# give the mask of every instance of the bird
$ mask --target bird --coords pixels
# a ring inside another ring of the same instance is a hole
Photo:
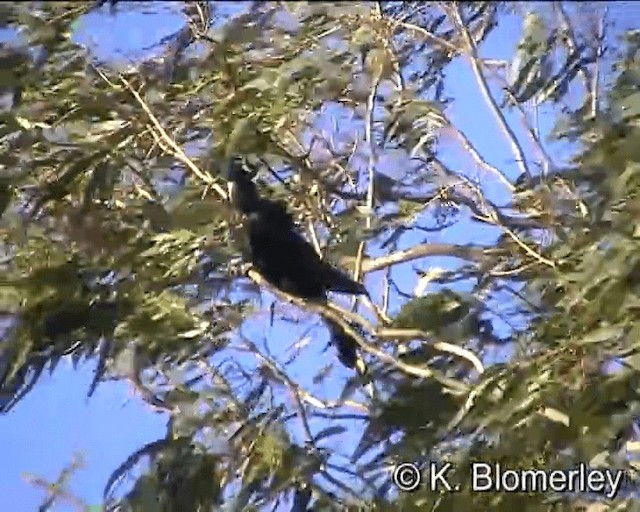
[[[257,172],[254,168],[250,167],[244,159],[238,156],[232,156],[229,160],[226,173],[230,201],[240,212],[247,214],[258,210],[261,199],[255,185],[252,180]]]
[[[350,334],[346,332],[344,328],[339,324],[330,319],[324,318],[330,334],[330,343],[336,348],[338,359],[344,366],[357,372],[361,376],[365,376],[368,370],[365,361],[358,355],[358,344]],[[350,322],[350,327],[360,330]]]
[[[301,298],[323,300],[329,291],[350,294],[366,294],[367,290],[362,283],[355,281],[318,255],[313,246],[300,234],[296,231],[293,218],[282,202],[273,201],[260,197],[249,173],[238,165],[238,159],[232,159],[229,167],[230,195],[232,203],[248,217],[249,243],[252,263],[268,282],[285,292]]]
[[[296,229],[293,217],[288,211],[284,203],[261,197],[252,179],[256,172],[247,165],[242,157],[232,157],[227,168],[227,177],[229,185],[229,195],[232,205],[248,217],[248,233],[251,263],[266,281],[287,294],[305,299],[326,302],[328,292],[334,292],[350,294],[368,294],[365,287],[320,257],[313,247]],[[342,364],[364,375],[367,367],[357,354],[358,343],[336,322],[323,316],[331,336],[331,343],[335,346]]]

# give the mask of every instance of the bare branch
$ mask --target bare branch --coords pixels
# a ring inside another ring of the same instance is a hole
[[[413,31],[417,32],[424,36],[427,39],[441,46],[451,52],[452,56],[459,54],[459,48],[453,44],[448,41],[437,36],[426,29],[417,25],[411,23],[398,20],[397,22],[397,26]]]
[[[459,4],[450,4],[447,8],[452,14],[453,18],[466,46],[466,54],[486,102],[497,120],[500,127],[511,147],[514,154],[521,173],[529,177],[531,176],[524,153],[519,142],[515,134],[509,125],[495,100],[492,95],[487,81],[482,70],[476,44],[464,23],[461,16]]]
[[[305,432],[309,443],[317,450],[315,443],[315,437],[312,433],[305,408],[302,402],[299,386],[292,380],[288,376],[285,371],[280,369],[276,363],[270,358],[261,353],[251,341],[245,339],[245,343],[251,348],[251,352],[275,374],[279,377],[281,381],[289,390],[292,396]]]
[[[510,98],[520,113],[522,123],[530,138],[534,148],[537,152],[539,157],[542,161],[545,174],[548,174],[550,170],[555,168],[555,167],[550,156],[544,147],[536,131],[528,120],[526,112],[520,103],[518,102],[510,91],[506,86],[504,89],[506,93]],[[500,78],[504,85],[507,85],[506,81],[502,78]]]
[[[366,108],[365,137],[369,149],[368,170],[368,176],[369,180],[366,201],[367,208],[366,227],[371,229],[375,197],[375,168],[377,160],[377,149],[372,138],[373,134],[373,129],[375,101],[380,77],[376,76],[374,79],[368,99]],[[364,254],[366,243],[363,239],[359,244],[356,257],[356,261],[354,269],[354,280],[359,281],[362,274],[362,261]],[[356,308],[358,298],[354,296],[352,307]]]
[[[559,15],[561,28],[563,29],[567,36],[566,42],[571,52],[575,53],[578,51],[578,47],[575,32],[560,0],[552,4]],[[578,72],[583,79],[583,84],[587,93],[590,94],[590,86],[593,82],[593,78],[589,70],[586,66],[580,66]]]
[[[256,270],[251,269],[246,274],[259,285],[268,287],[274,294],[300,307],[312,310],[328,318],[340,326],[348,336],[358,343],[362,350],[375,356],[381,361],[409,375],[423,379],[434,378],[454,392],[465,392],[467,385],[455,379],[450,378],[433,369],[411,365],[397,359],[367,342],[359,333],[355,331],[349,322],[353,321],[361,325],[371,332],[375,333],[373,326],[358,315],[342,309],[331,303],[308,302],[285,293],[269,285]]]
[[[485,369],[482,363],[477,356],[470,351],[462,347],[447,342],[438,341],[427,344],[431,347],[440,351],[456,355],[469,361],[478,372],[480,374],[484,373]],[[381,338],[387,338],[396,339],[400,338],[409,339],[424,339],[428,338],[427,333],[417,329],[395,329],[385,328],[377,331],[377,336]]]
[[[490,247],[482,248],[483,247],[462,246],[451,244],[427,244],[418,245],[408,249],[395,252],[376,258],[370,258],[363,261],[363,273],[373,272],[387,267],[425,257],[434,256],[449,256],[467,260],[474,260],[478,261],[486,259],[488,255],[487,251],[492,250]],[[341,259],[345,265],[349,265],[353,263],[353,257],[345,257]]]
[[[150,119],[161,138],[171,150],[172,154],[183,163],[201,180],[209,187],[215,190],[221,199],[228,200],[226,192],[219,184],[215,183],[213,179],[209,173],[201,171],[170,136],[166,132],[147,104],[137,91],[133,88],[125,78],[121,76],[120,79],[125,86],[131,93]]]
[[[601,59],[603,52],[603,45],[605,30],[606,17],[608,13],[608,9],[606,6],[602,15],[599,19],[597,36],[598,40],[598,45],[595,63],[595,67],[591,86],[592,116],[596,116],[598,112],[598,106],[600,73]]]
[[[459,129],[452,124],[448,125],[460,142],[473,158],[478,166],[496,175],[501,182],[512,192],[515,188],[513,185],[505,175],[498,169],[484,160],[472,143]]]

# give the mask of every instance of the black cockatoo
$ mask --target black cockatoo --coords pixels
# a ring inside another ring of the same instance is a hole
[[[247,167],[243,159],[234,156],[230,161],[227,173],[231,201],[236,208],[248,216],[248,230],[251,262],[262,276],[275,287],[291,295],[310,300],[325,301],[329,291],[351,294],[367,294],[366,288],[321,258],[310,243],[296,231],[292,216],[287,211],[286,206],[282,203],[260,197],[252,178],[253,170]],[[332,343],[337,347],[340,361],[348,367],[358,369],[359,373],[364,373],[364,364],[357,356],[357,344],[337,323],[325,318],[331,334]]]

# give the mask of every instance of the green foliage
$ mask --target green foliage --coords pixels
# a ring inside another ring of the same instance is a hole
[[[469,305],[465,303],[459,295],[450,290],[445,290],[435,294],[431,294],[427,296],[414,299],[404,304],[401,310],[395,317],[392,324],[397,327],[415,328],[430,331],[442,325],[448,325],[459,322],[469,313]]]
[[[606,34],[565,4],[541,5],[523,15],[515,6],[483,2],[443,5],[402,2],[362,5],[318,3],[250,3],[243,13],[218,19],[217,3],[183,3],[189,23],[157,46],[163,58],[139,63],[120,73],[114,63],[98,63],[71,35],[95,3],[0,4],[1,26],[22,36],[1,48],[0,179],[0,310],[9,325],[0,344],[1,411],[18,405],[45,369],[53,370],[62,358],[96,361],[97,372],[89,394],[106,378],[129,379],[145,400],[169,416],[168,436],[143,446],[115,469],[104,490],[109,509],[144,511],[290,510],[590,510],[590,496],[484,492],[438,493],[422,487],[411,493],[397,493],[388,467],[403,462],[452,461],[452,480],[468,482],[470,461],[498,462],[509,468],[565,469],[581,462],[625,470],[628,483],[637,485],[638,463],[621,449],[634,447],[633,426],[639,412],[640,215],[639,34],[630,31],[608,55],[601,48]],[[285,303],[254,316],[256,288],[242,287],[243,219],[225,202],[224,159],[235,152],[260,164],[257,180],[264,195],[286,201],[301,229],[317,239],[325,256],[363,274],[379,313],[395,312],[387,323],[374,326],[363,308],[354,331],[363,334],[375,394],[364,395],[359,380],[335,371],[329,351],[319,361],[317,343],[308,332],[288,349],[282,335],[306,318]],[[505,149],[477,147],[473,129],[451,114],[448,77],[459,63],[471,66],[464,94],[486,104],[493,117],[474,119],[481,127],[497,118]],[[501,33],[506,14],[520,17],[523,29],[511,67],[485,54],[485,43]],[[545,142],[528,115],[541,104],[558,118]],[[622,494],[604,505],[607,510],[634,509]],[[559,146],[567,161],[553,162],[546,144]],[[255,340],[277,322],[280,334]],[[118,9],[137,9],[136,3],[118,3]],[[483,359],[483,373],[469,353]],[[516,162],[496,168],[488,162]],[[119,486],[128,474],[135,483]]]

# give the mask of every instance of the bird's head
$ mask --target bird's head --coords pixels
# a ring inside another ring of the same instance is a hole
[[[256,188],[252,180],[253,176],[256,174],[255,170],[248,166],[246,160],[240,156],[234,155],[229,160],[226,172],[228,196],[238,209],[246,213],[253,209],[258,200],[258,196]]]
[[[237,181],[245,180],[250,177],[246,166],[246,162],[244,158],[238,155],[234,155],[229,158],[226,173],[226,178],[230,181],[238,182]]]

